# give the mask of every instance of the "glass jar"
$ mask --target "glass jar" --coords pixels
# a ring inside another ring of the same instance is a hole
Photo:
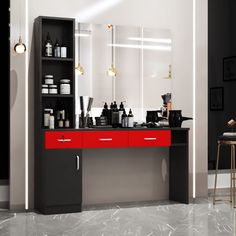
[[[60,82],[60,94],[70,94],[71,92],[70,86],[71,88],[70,83],[70,79],[61,79]]]
[[[49,93],[48,86],[49,85],[45,84],[43,85],[42,86],[42,94],[48,94]]]
[[[58,92],[57,85],[49,85],[49,94],[57,94]]]
[[[54,75],[46,75],[44,76],[45,80],[45,84],[50,85],[52,85],[54,83],[53,76]]]

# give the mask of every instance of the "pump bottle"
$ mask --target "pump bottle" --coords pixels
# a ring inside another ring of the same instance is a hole
[[[128,119],[128,127],[132,128],[133,126],[134,128],[134,117],[132,113],[131,109],[129,110]]]

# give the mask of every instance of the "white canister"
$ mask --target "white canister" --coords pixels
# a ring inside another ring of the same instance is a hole
[[[49,93],[48,86],[49,85],[42,85],[42,94],[48,94]]]
[[[57,94],[58,92],[57,85],[49,85],[49,94]]]
[[[71,92],[70,80],[68,79],[61,79],[60,82],[60,94],[70,94]]]
[[[60,49],[61,49],[61,57],[63,58],[67,58],[67,47],[64,45],[62,45]]]
[[[45,84],[50,85],[52,85],[54,82],[53,75],[46,75],[44,76],[45,80]]]

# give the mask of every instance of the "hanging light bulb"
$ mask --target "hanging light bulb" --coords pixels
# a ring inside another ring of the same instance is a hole
[[[85,71],[83,67],[81,66],[80,61],[80,36],[81,38],[80,33],[80,24],[79,22],[78,29],[78,64],[75,68],[75,69],[79,76],[80,75],[84,75]]]
[[[20,35],[19,40],[17,44],[16,43],[14,47],[14,51],[19,54],[21,54],[25,52],[26,51],[26,47],[24,43],[23,44],[22,39]]]
[[[108,75],[112,77],[115,77],[117,75],[117,71],[113,64],[112,64],[110,68],[108,70]]]
[[[108,76],[115,77],[117,76],[117,70],[114,65],[114,57],[113,53],[114,47],[113,48],[114,41],[114,37],[113,26],[112,24],[108,24],[108,28],[111,29],[111,39],[112,37],[111,44],[111,65],[108,70],[108,72],[107,70]]]
[[[80,75],[84,75],[84,71],[85,72],[83,67],[79,64],[81,63],[78,63],[78,64],[75,69],[76,69],[77,73]]]

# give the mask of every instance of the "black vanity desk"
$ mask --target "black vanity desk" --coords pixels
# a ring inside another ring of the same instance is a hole
[[[82,210],[82,169],[83,149],[100,148],[124,148],[161,147],[165,147],[169,148],[169,200],[189,204],[189,151],[188,147],[189,143],[189,128],[116,128],[118,129],[108,128],[102,129],[95,128],[87,129],[68,129],[44,130],[42,134],[41,147],[35,158],[35,209],[44,214],[77,212]]]

